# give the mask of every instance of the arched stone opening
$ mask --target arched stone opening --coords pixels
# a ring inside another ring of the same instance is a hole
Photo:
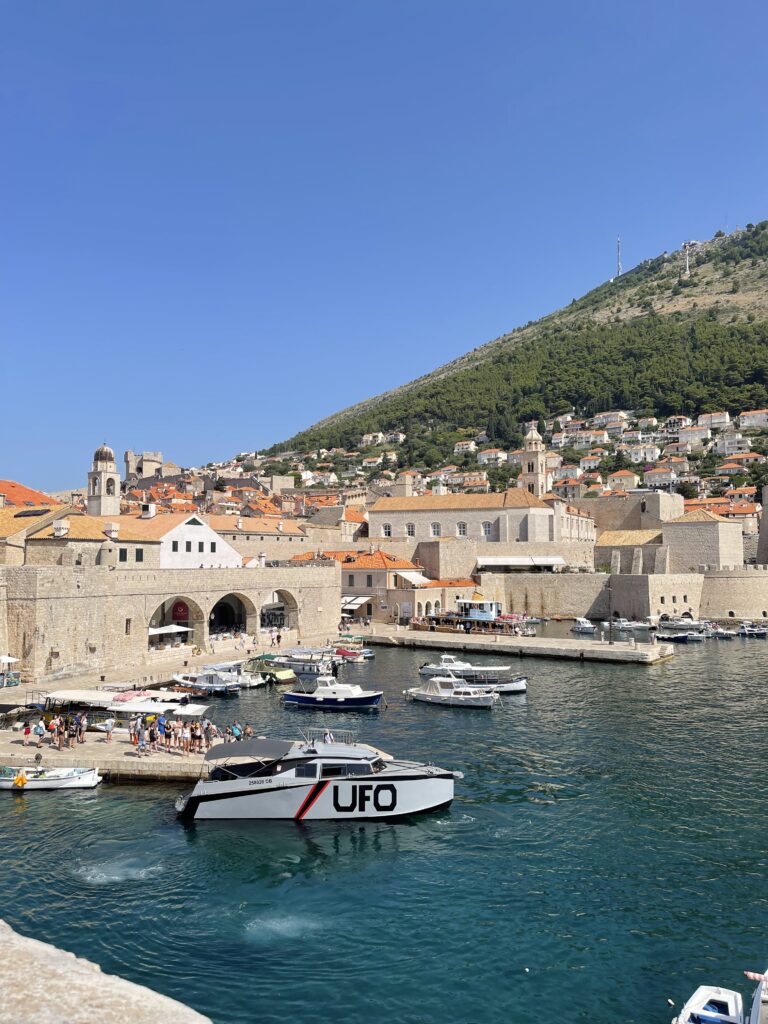
[[[185,596],[178,596],[164,601],[156,609],[150,618],[148,626],[148,641],[150,650],[189,645],[205,646],[206,638],[206,623],[204,613],[198,604]]]
[[[428,616],[432,614],[432,602],[428,601],[425,606],[425,615]]]
[[[251,632],[256,632],[256,608],[252,601],[243,594],[231,593],[225,595],[213,604],[209,617],[209,632],[211,636],[226,632],[232,633]]]
[[[294,629],[299,630],[299,612],[298,603],[295,598],[290,592],[283,590],[278,590],[269,595],[261,608],[260,617],[261,628]]]
[[[106,494],[110,496],[114,496],[115,492],[115,482],[113,478],[108,478],[106,484]]]
[[[421,602],[418,602],[416,606],[416,613],[417,617],[422,617],[423,615],[423,606]]]
[[[437,600],[434,604],[434,611],[436,615],[440,613],[441,608],[441,604],[439,600]]]

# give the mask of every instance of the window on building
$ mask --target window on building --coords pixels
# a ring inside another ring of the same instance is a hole
[[[173,541],[172,542],[172,551],[174,552],[178,552],[179,548],[179,542],[175,540]]]
[[[119,548],[119,562],[124,563],[128,561],[128,552],[126,548]]]
[[[371,574],[366,575],[366,586],[370,589],[373,585],[373,578]]]
[[[533,493],[534,491],[534,485],[531,483],[529,483],[527,488],[530,493]]]
[[[457,522],[457,536],[462,537],[467,537],[467,522]]]
[[[482,532],[484,540],[488,540],[491,538],[492,526],[491,522],[482,522]]]
[[[677,599],[676,595],[673,595],[672,598],[672,602],[673,604],[677,603]]]
[[[665,597],[663,596],[660,597],[660,602],[662,605],[665,604]]]
[[[198,542],[198,552],[203,554],[204,550],[204,542]]]
[[[366,615],[370,617],[373,613],[373,607],[371,603],[366,604]]]
[[[527,472],[529,473],[533,473],[535,468],[534,463],[532,462],[528,462],[527,465]]]
[[[388,538],[392,536],[392,526],[388,523],[384,523],[382,526],[382,535]]]
[[[406,535],[409,537],[415,537],[415,523],[406,523]]]
[[[350,587],[354,587],[354,575],[349,573],[348,578],[348,586]]]
[[[685,593],[683,596],[683,603],[688,603],[688,597]]]
[[[131,625],[132,621],[131,618],[125,618],[125,635],[130,637],[131,633]]]
[[[217,550],[217,543],[215,542],[211,542],[210,547],[210,549],[211,553],[215,553]]]
[[[191,541],[186,541],[185,544],[185,550],[187,553],[191,553],[192,549],[192,545]]]
[[[430,530],[432,537],[441,537],[441,528],[440,523],[432,522]]]

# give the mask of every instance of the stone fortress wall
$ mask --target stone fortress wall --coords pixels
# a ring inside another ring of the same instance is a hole
[[[44,682],[60,677],[149,665],[148,636],[149,621],[163,602],[182,598],[190,609],[191,640],[203,649],[209,641],[208,625],[212,608],[225,596],[235,594],[245,606],[248,632],[258,631],[260,608],[273,602],[275,594],[285,605],[291,636],[334,635],[339,618],[340,588],[338,568],[335,564],[195,571],[185,570],[118,571],[107,567],[38,567],[0,568],[0,638],[6,637],[5,649],[22,658],[25,682]]]

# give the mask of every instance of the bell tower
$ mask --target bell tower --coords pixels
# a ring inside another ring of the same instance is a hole
[[[92,469],[88,474],[87,505],[87,514],[99,516],[120,516],[120,477],[117,469],[113,450],[104,443],[94,453]]]
[[[546,460],[546,455],[542,438],[536,428],[535,424],[531,424],[530,428],[524,439],[524,456],[522,470],[517,482],[517,486],[525,489],[539,498],[549,491],[552,481],[551,473],[547,471]]]

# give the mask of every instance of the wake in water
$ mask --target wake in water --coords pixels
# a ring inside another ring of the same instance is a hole
[[[163,873],[164,869],[161,864],[149,864],[136,857],[126,855],[100,862],[81,865],[74,870],[74,874],[83,881],[90,885],[104,885],[145,880],[156,877]]]
[[[283,913],[281,914],[267,914],[253,919],[246,925],[245,932],[247,940],[254,945],[266,946],[288,939],[292,940],[305,938],[324,930],[327,926],[322,920],[305,915]]]

